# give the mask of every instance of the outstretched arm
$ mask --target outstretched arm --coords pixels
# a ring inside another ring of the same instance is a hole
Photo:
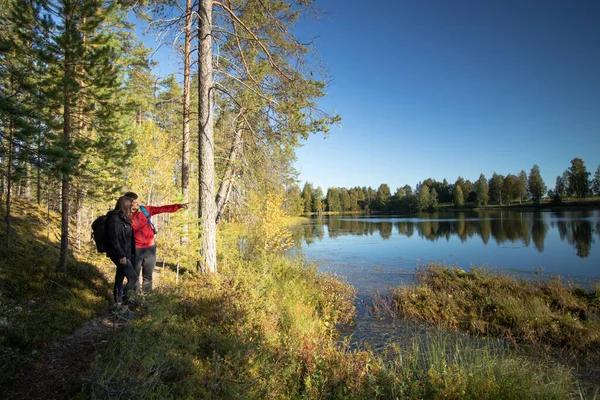
[[[178,211],[180,209],[186,209],[187,207],[187,203],[183,204],[176,204],[161,206],[145,206],[145,207],[151,217],[152,216],[157,214],[166,213],[170,213]]]

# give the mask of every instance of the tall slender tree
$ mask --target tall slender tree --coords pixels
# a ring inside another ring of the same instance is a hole
[[[592,191],[594,196],[600,196],[600,165],[599,165],[595,172],[593,180],[591,185]]]
[[[531,170],[528,179],[527,185],[529,194],[531,198],[534,202],[539,204],[547,189],[545,184],[541,176],[539,168],[537,165],[534,165]]]
[[[184,69],[183,92],[183,132],[181,170],[181,189],[184,202],[188,202],[188,194],[190,167],[190,145],[191,137],[190,133],[191,115],[191,45],[193,33],[192,20],[193,9],[191,0],[186,0],[185,19],[184,52]]]
[[[516,188],[517,198],[519,199],[519,203],[526,199],[527,193],[527,175],[526,173],[523,169],[519,174],[519,175],[516,182]]]
[[[486,206],[489,200],[489,189],[487,181],[484,175],[480,173],[480,176],[478,180],[475,184],[474,190],[476,194],[476,199],[477,205],[482,206]]]
[[[319,66],[306,61],[311,48],[296,39],[292,33],[293,27],[303,11],[311,6],[312,1],[295,3],[279,0],[255,1],[212,1],[202,0],[198,3],[199,129],[200,204],[199,213],[203,228],[203,246],[204,270],[216,272],[216,225],[213,220],[220,214],[215,205],[214,186],[218,181],[215,176],[214,156],[215,146],[212,113],[241,115],[231,131],[235,135],[247,134],[244,142],[251,153],[244,154],[254,173],[261,170],[259,174],[250,175],[247,170],[235,173],[246,178],[246,190],[262,190],[266,183],[279,184],[289,178],[286,171],[290,167],[278,168],[293,159],[293,151],[301,139],[314,132],[327,131],[329,125],[339,121],[339,117],[329,115],[318,109],[316,100],[324,95],[325,79],[316,80],[313,76]],[[213,69],[212,39],[219,43],[221,61],[218,68]],[[213,19],[213,6],[220,10]],[[226,176],[221,182],[231,182],[231,178]],[[222,95],[213,103],[217,91]],[[263,178],[261,182],[256,182],[257,175]],[[218,111],[212,104],[218,104]],[[233,146],[239,139],[233,139]],[[237,151],[229,153],[237,155]]]
[[[495,171],[489,181],[489,193],[490,201],[495,202],[502,204],[503,200],[504,178],[502,175],[496,174]]]

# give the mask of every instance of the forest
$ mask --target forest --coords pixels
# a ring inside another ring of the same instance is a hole
[[[73,245],[80,249],[94,217],[110,208],[120,193],[131,190],[142,194],[147,205],[178,201],[192,204],[186,221],[178,221],[188,241],[198,248],[195,262],[203,270],[216,272],[216,227],[223,218],[251,221],[264,205],[268,194],[280,199],[286,186],[294,183],[294,149],[312,133],[328,131],[330,125],[339,122],[340,116],[320,110],[317,102],[325,93],[327,73],[308,45],[295,39],[291,30],[301,14],[319,13],[309,2],[297,5],[279,1],[216,3],[211,34],[200,16],[212,17],[197,10],[213,7],[211,2],[196,3],[121,1],[30,1],[4,0],[1,15],[0,92],[2,193],[6,202],[7,243],[10,247],[11,200],[16,197],[36,202],[61,213],[61,253],[56,265],[64,271]],[[173,55],[181,60],[179,73],[168,76],[156,76],[150,50],[135,35],[137,22],[172,45]],[[75,232],[70,232],[70,222],[75,221]]]
[[[557,176],[554,188],[546,191],[547,187],[541,176],[539,167],[534,164],[528,175],[523,169],[518,175],[510,174],[504,175],[494,173],[488,180],[482,173],[474,183],[459,176],[453,185],[445,179],[441,182],[429,178],[417,183],[414,190],[409,184],[397,188],[393,195],[388,184],[383,183],[375,190],[371,187],[354,187],[349,189],[336,187],[328,188],[325,195],[320,187],[315,188],[307,181],[301,190],[297,186],[287,189],[287,205],[289,214],[332,212],[392,213],[401,212],[417,212],[435,209],[441,205],[451,205],[456,208],[463,208],[468,203],[473,207],[484,207],[488,205],[509,205],[515,203],[531,202],[538,204],[545,198],[556,204],[571,199],[583,199],[600,196],[600,164],[591,178],[582,158],[574,158],[562,175]]]

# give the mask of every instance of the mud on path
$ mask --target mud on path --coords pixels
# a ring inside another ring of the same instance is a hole
[[[63,399],[78,391],[82,376],[86,374],[99,349],[106,344],[113,333],[124,326],[123,322],[116,323],[112,315],[108,314],[89,321],[75,332],[60,339],[53,345],[49,351],[45,354],[11,386],[3,388],[4,392],[0,397],[4,399]]]

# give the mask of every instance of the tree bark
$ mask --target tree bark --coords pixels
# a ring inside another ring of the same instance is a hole
[[[31,199],[31,164],[29,160],[25,161],[25,165],[26,171],[24,183],[24,198],[28,201],[32,200]]]
[[[231,188],[234,171],[234,164],[236,160],[238,152],[242,144],[242,131],[238,129],[235,132],[234,142],[231,149],[225,174],[216,197],[216,209],[217,207],[216,224],[218,225],[220,222],[228,200]]]
[[[14,122],[11,116],[9,123],[9,131],[8,152],[7,179],[6,211],[6,246],[8,250],[10,247],[10,239],[11,241],[10,232],[10,220],[11,208],[10,210],[11,202],[11,189],[12,169],[13,145],[12,143],[14,135]]]
[[[186,0],[186,19],[185,36],[184,59],[184,75],[183,122],[183,137],[182,160],[182,195],[185,203],[188,201],[189,174],[190,170],[190,113],[191,95],[190,97],[191,85],[190,73],[191,65],[191,48],[192,26],[192,0]]]
[[[61,215],[61,240],[59,261],[57,267],[58,271],[66,271],[67,263],[69,240],[69,206],[70,184],[68,169],[68,160],[63,160],[62,171]],[[71,57],[70,50],[67,48],[65,52],[64,64],[65,84],[63,91],[63,144],[68,147],[70,143],[71,135],[71,104],[72,98],[71,87],[72,83],[71,64]],[[72,28],[69,14],[65,18],[65,31],[69,32]]]
[[[79,183],[76,188],[76,201],[77,207],[75,211],[76,219],[76,239],[77,247],[78,251],[81,251],[81,241],[82,221],[82,217],[81,212],[82,214],[83,200],[83,194]]]
[[[37,204],[40,205],[41,203],[41,151],[40,153],[41,145],[41,139],[42,135],[41,130],[41,122],[38,122],[38,137],[36,153],[36,157],[37,163],[36,168],[37,172],[36,195]]]
[[[201,269],[205,272],[215,273],[217,269],[216,250],[216,206],[214,194],[214,140],[212,107],[213,103],[211,90],[213,83],[212,48],[212,0],[199,0],[199,6],[198,49],[199,87],[198,91],[199,143],[198,161],[199,165],[199,217],[202,223],[201,252],[202,261]]]
[[[192,0],[186,0],[186,17],[185,34],[184,57],[184,83],[183,88],[184,92],[183,99],[183,133],[182,156],[182,164],[181,187],[183,202],[188,203],[189,199],[189,195],[188,191],[189,187],[190,161],[190,123],[191,91],[191,49],[192,27]],[[182,237],[180,239],[183,245],[189,244],[189,227],[186,222],[183,227]]]

